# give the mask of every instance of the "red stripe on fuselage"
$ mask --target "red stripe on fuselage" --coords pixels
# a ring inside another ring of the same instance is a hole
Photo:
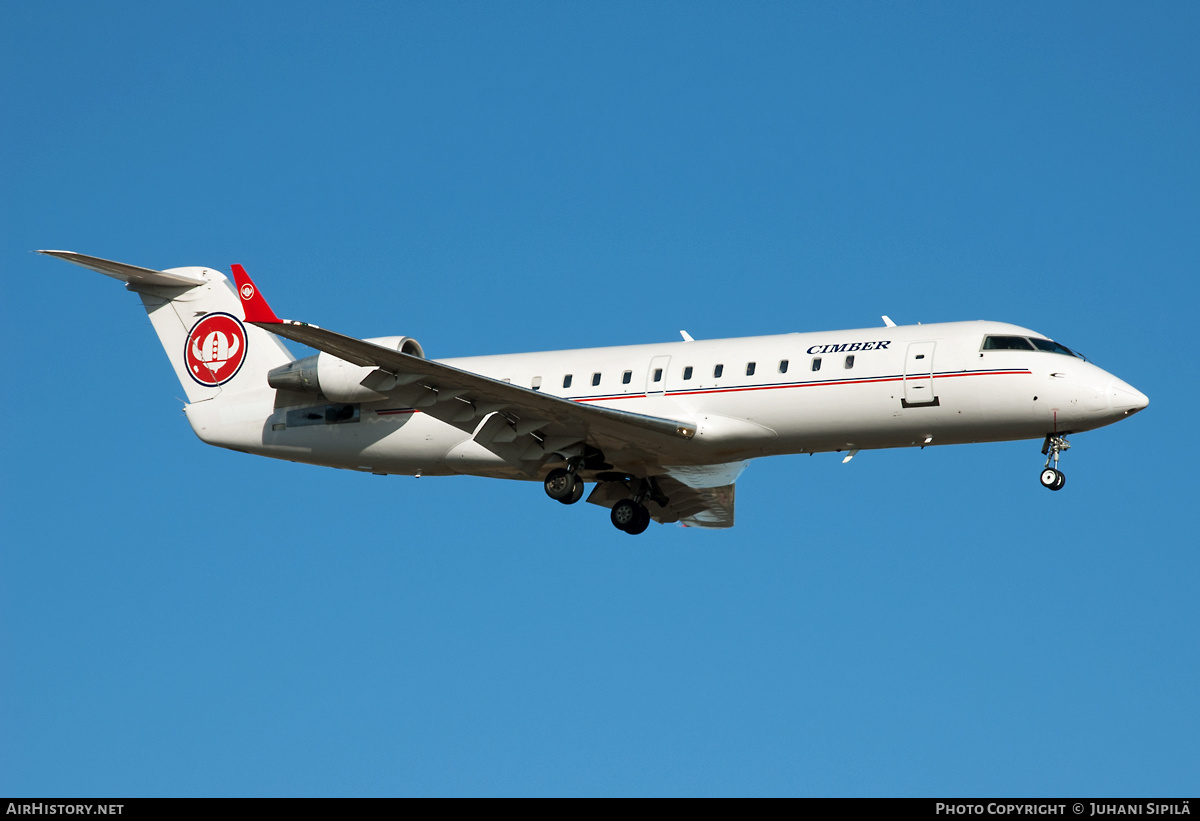
[[[840,380],[748,386],[663,392],[661,395],[672,397],[797,388],[806,388],[860,384],[872,384],[905,381],[904,375],[850,380]],[[951,378],[975,376],[1033,375],[1028,369],[1010,370],[982,371],[932,374],[932,378]],[[574,399],[563,397],[579,403],[649,398],[650,394],[643,392],[595,397],[586,397]],[[417,408],[374,411],[377,416],[421,413]],[[923,375],[908,377],[912,381],[929,378]]]
[[[882,383],[904,381],[904,375],[850,380],[840,380],[748,386],[708,389],[666,391],[663,395],[670,397],[781,389]],[[985,371],[933,374],[932,378],[950,378],[968,376],[1029,375],[1033,373],[1026,369],[1016,370]],[[649,393],[638,393],[574,399],[578,402],[594,402],[649,397]],[[911,382],[930,377],[923,375],[907,377]]]

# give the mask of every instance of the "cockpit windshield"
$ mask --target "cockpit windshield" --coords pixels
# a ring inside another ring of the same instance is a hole
[[[1030,342],[1039,350],[1084,358],[1082,355],[1075,352],[1065,346],[1051,340],[1035,338],[1030,338]]]
[[[982,350],[1035,350],[1071,356],[1086,360],[1084,356],[1054,341],[1040,338],[1004,335],[989,335],[983,341]]]

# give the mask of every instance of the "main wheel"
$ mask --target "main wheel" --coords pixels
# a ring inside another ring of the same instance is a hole
[[[647,528],[651,520],[650,514],[647,508],[643,505],[637,505],[637,515],[634,522],[624,530],[631,535],[637,535],[643,533]]]
[[[574,476],[575,480],[574,488],[570,496],[558,499],[560,503],[568,505],[574,504],[581,500],[585,491],[585,483]]]
[[[1055,485],[1051,487],[1051,490],[1061,490],[1065,485],[1065,475],[1061,471],[1057,471],[1058,475],[1057,480]]]
[[[550,471],[545,480],[544,485],[546,493],[550,498],[562,501],[571,497],[576,491],[576,487],[579,483],[575,475],[561,468]]]
[[[1061,474],[1055,469],[1047,468],[1042,471],[1040,476],[1040,480],[1044,487],[1052,490],[1056,490]]]
[[[629,528],[637,521],[639,505],[629,499],[622,499],[615,503],[612,508],[610,517],[613,525],[618,529],[629,533]]]

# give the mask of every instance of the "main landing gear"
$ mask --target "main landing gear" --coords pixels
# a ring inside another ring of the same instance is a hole
[[[611,509],[611,521],[616,528],[632,535],[642,534],[647,528],[651,520],[650,513],[644,505],[631,499],[623,499],[616,502]]]
[[[1059,491],[1065,484],[1065,475],[1057,469],[1060,453],[1069,449],[1071,446],[1064,436],[1052,435],[1047,435],[1042,451],[1043,454],[1047,454],[1047,459],[1043,470],[1040,476],[1040,480],[1043,486],[1053,491]]]
[[[548,496],[564,504],[574,504],[582,499],[585,489],[585,484],[577,475],[573,467],[553,469],[547,476],[544,483],[545,490]]]
[[[620,481],[632,496],[617,500],[611,508],[611,521],[616,528],[631,535],[642,534],[647,528],[653,518],[645,503],[649,499],[665,509],[670,500],[661,490],[653,477],[637,478],[630,477]]]
[[[636,478],[623,474],[600,472],[597,476],[600,504],[605,504],[615,496],[629,494],[629,498],[620,498],[613,502],[611,509],[611,521],[616,528],[631,535],[642,534],[653,519],[644,501],[652,500],[664,507],[670,502],[652,478]],[[565,468],[556,468],[548,473],[544,481],[544,488],[548,496],[564,504],[573,504],[581,500],[585,492],[585,484],[578,474],[580,462],[570,459]]]

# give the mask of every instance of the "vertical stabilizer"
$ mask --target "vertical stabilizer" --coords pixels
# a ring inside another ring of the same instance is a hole
[[[215,270],[199,266],[156,271],[65,251],[41,251],[47,254],[124,281],[127,288],[139,295],[162,345],[190,403],[205,402],[221,397],[223,401],[251,393],[274,394],[267,384],[266,375],[269,370],[295,359],[276,336],[255,326],[245,324],[242,304],[228,278]]]

